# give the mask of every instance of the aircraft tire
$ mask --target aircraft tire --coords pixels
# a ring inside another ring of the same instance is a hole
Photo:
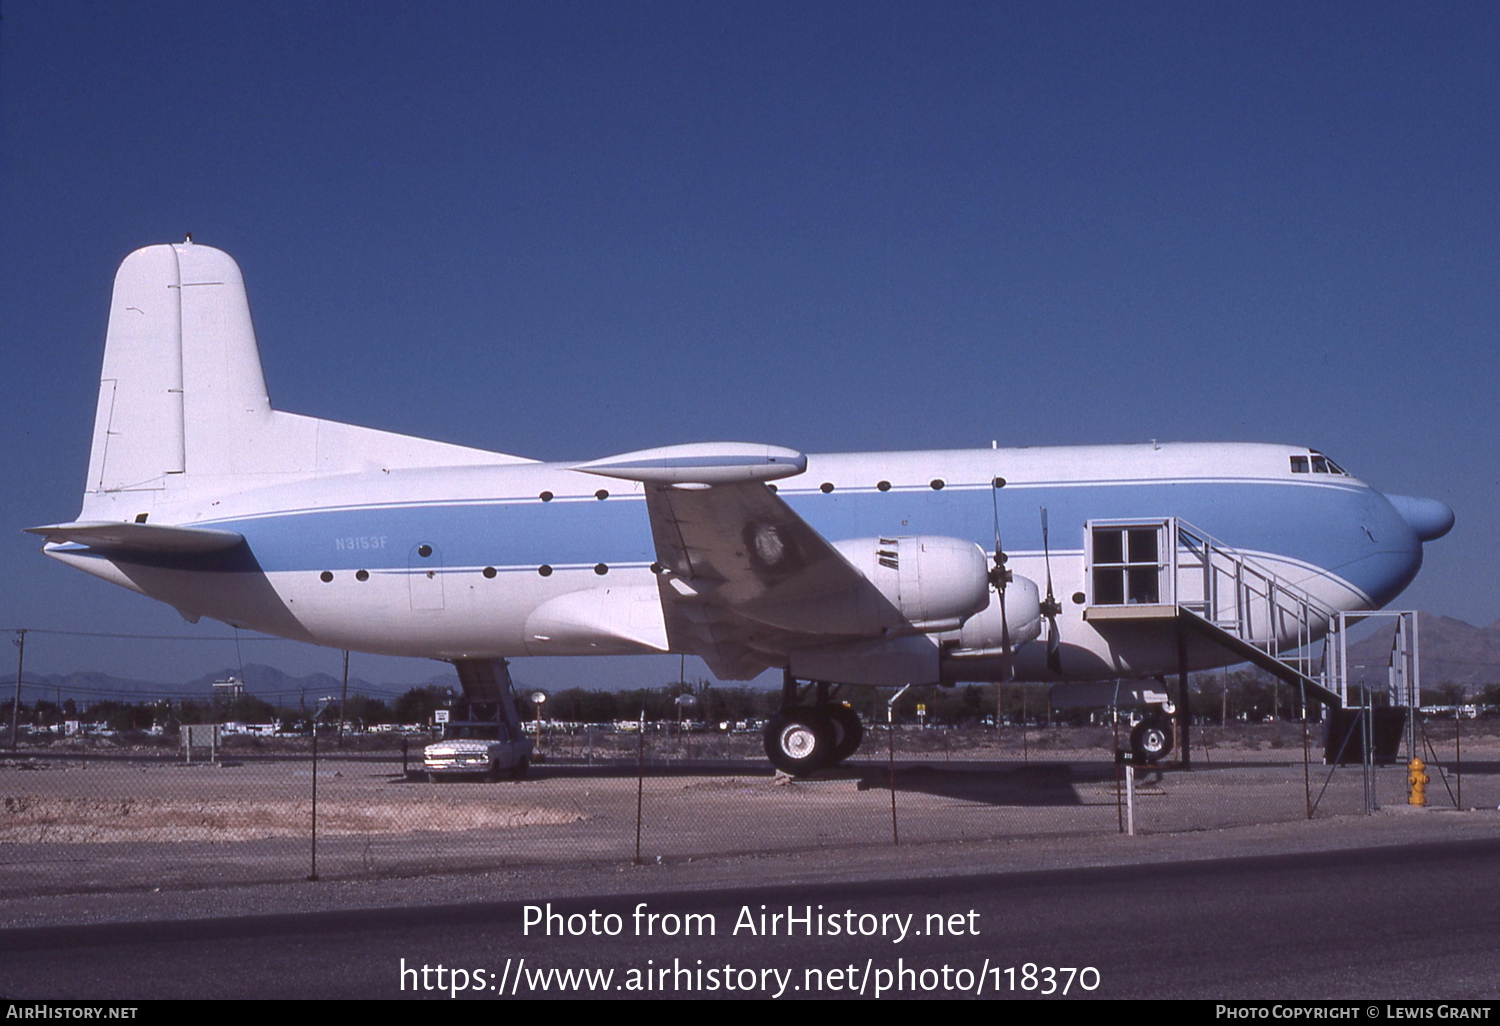
[[[527,778],[529,770],[529,757],[524,756],[511,768],[511,779],[514,781],[521,781]]]
[[[835,740],[832,763],[842,762],[853,755],[862,742],[864,733],[861,720],[853,709],[843,704],[834,704],[827,707],[826,712],[835,729]]]
[[[831,718],[810,709],[794,709],[773,715],[765,728],[764,745],[768,757],[775,768],[793,776],[806,776],[834,761],[834,727]]]
[[[1162,720],[1153,718],[1145,720],[1133,728],[1130,737],[1132,752],[1138,762],[1153,764],[1167,756],[1173,750],[1173,739],[1170,725]]]

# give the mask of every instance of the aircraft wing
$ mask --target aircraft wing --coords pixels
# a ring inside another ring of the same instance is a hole
[[[243,536],[236,532],[204,528],[131,522],[93,521],[52,525],[25,529],[27,533],[38,535],[55,544],[77,544],[103,550],[144,555],[194,555],[216,552],[236,547],[244,541]]]
[[[842,554],[766,486],[767,479],[800,473],[806,459],[788,449],[722,444],[715,446],[685,446],[625,455],[576,469],[643,481],[660,576],[659,583],[672,649],[693,651],[703,657],[719,677],[745,680],[774,665],[785,665],[791,650],[875,634],[901,623],[900,613]]]

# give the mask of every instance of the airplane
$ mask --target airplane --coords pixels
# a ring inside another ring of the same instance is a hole
[[[1159,678],[1232,663],[1317,640],[1338,612],[1380,609],[1414,580],[1427,543],[1448,533],[1455,514],[1440,501],[1379,493],[1316,450],[1287,444],[1183,443],[812,454],[770,444],[731,442],[676,445],[580,461],[546,462],[286,413],[270,405],[240,268],[225,252],[187,240],[130,253],[115,278],[84,499],[76,521],[33,528],[48,557],[175,607],[190,623],[206,616],[232,626],[337,649],[451,661],[471,702],[491,704],[516,727],[508,660],[523,656],[669,653],[699,656],[720,679],[745,680],[781,668],[782,700],[764,735],[767,755],[778,769],[800,776],[837,763],[856,751],[864,729],[840,689],[1018,680],[1060,683]],[[1225,614],[1261,618],[1258,638],[1222,626]],[[1196,557],[1197,604],[1179,594],[1182,569]],[[1141,742],[1149,759],[1171,746],[1159,724]],[[1262,613],[1247,613],[1245,580],[1261,581]]]

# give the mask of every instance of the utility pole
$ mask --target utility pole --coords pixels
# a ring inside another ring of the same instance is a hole
[[[17,638],[12,642],[18,647],[18,662],[12,711],[11,732],[11,750],[16,750],[18,746],[18,717],[21,694],[22,673],[24,662],[24,643],[27,629],[16,629]]]

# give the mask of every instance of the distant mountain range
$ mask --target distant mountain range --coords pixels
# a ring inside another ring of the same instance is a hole
[[[34,702],[39,697],[55,701],[68,698],[88,702],[110,699],[138,702],[169,698],[211,698],[213,683],[236,675],[244,681],[246,693],[284,706],[299,701],[304,694],[310,702],[338,693],[342,682],[336,677],[323,672],[297,677],[265,664],[248,664],[241,670],[229,668],[179,683],[126,679],[91,670],[64,674],[26,674],[22,702]],[[1464,685],[1472,691],[1485,684],[1500,682],[1500,621],[1481,628],[1453,618],[1423,612],[1418,614],[1422,684],[1429,687],[1448,682]],[[1351,663],[1373,668],[1387,666],[1391,635],[1383,630],[1349,647]],[[351,676],[349,693],[391,699],[419,684],[375,683]],[[455,672],[438,672],[422,684],[458,688]],[[0,701],[9,700],[14,684],[15,674],[0,675]]]
[[[1500,682],[1500,620],[1482,628],[1453,618],[1418,612],[1418,643],[1422,685],[1428,687],[1446,683],[1463,684],[1471,691],[1482,685]],[[1388,665],[1391,637],[1388,631],[1381,630],[1371,637],[1349,647],[1350,662],[1371,667]]]

